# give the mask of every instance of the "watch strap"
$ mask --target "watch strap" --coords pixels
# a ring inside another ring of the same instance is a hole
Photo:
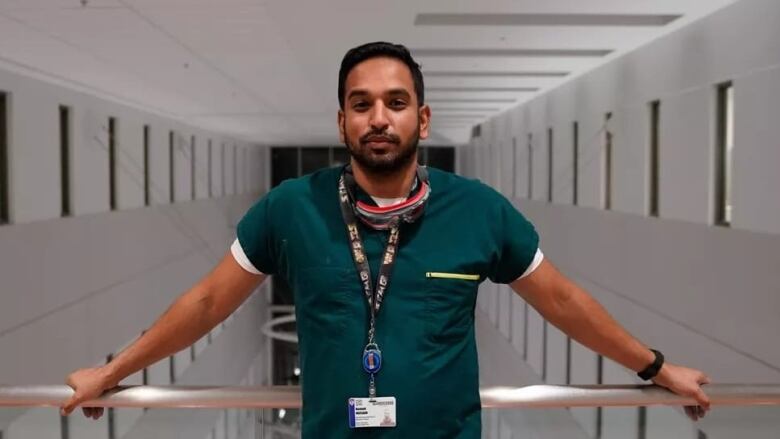
[[[643,370],[638,372],[637,374],[641,379],[645,380],[649,380],[655,377],[659,372],[664,363],[664,358],[663,354],[659,351],[654,349],[650,349],[655,355],[654,361]]]

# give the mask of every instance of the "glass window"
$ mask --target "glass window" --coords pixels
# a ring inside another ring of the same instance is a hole
[[[143,156],[144,178],[144,205],[149,207],[151,198],[150,193],[150,125],[144,125],[143,130]]]
[[[300,175],[307,175],[319,169],[327,167],[330,165],[330,148],[326,147],[305,147],[301,149],[301,171]]]
[[[427,166],[434,167],[449,172],[455,172],[455,147],[427,147]]]
[[[212,139],[208,139],[207,153],[207,165],[208,171],[207,169],[208,189],[208,196],[210,199],[213,195],[213,188],[212,190],[213,179],[212,164],[213,166],[212,153]]]
[[[656,217],[659,215],[659,169],[660,163],[659,159],[660,111],[660,101],[657,100],[650,103],[650,151],[649,163],[650,167],[649,178],[649,215]]]
[[[225,181],[226,163],[226,151],[225,144],[221,142],[220,159],[220,166],[221,170],[220,174],[221,191],[221,195],[224,196],[226,195],[226,185]]]
[[[512,140],[512,197],[516,199],[517,193],[516,195],[517,177],[517,144],[516,137],[513,137]]]
[[[191,190],[190,192],[191,198],[193,201],[196,197],[196,143],[196,139],[193,134],[190,139],[190,168],[191,172],[190,177]]]
[[[334,147],[333,150],[333,156],[331,164],[332,166],[336,166],[348,164],[350,161],[351,157],[348,150],[344,147]]]
[[[288,147],[273,147],[271,153],[272,187],[276,186],[286,179],[299,177],[299,149]]]
[[[613,134],[610,130],[609,123],[612,117],[612,113],[608,112],[605,116],[604,130],[605,136],[604,135],[603,168],[602,166],[603,174],[602,178],[603,184],[603,192],[602,197],[604,209],[609,210],[612,208],[612,152]]]
[[[550,126],[547,131],[547,137],[548,143],[547,147],[548,151],[548,188],[547,196],[548,202],[552,203],[553,197],[553,138],[553,130]]]
[[[109,119],[108,135],[109,151],[109,200],[110,210],[116,210],[117,206],[116,154],[117,126],[117,119],[111,116]]]
[[[71,140],[70,115],[70,111],[69,107],[60,105],[59,109],[60,147],[61,183],[61,216],[66,217],[71,215],[70,178],[70,146]]]
[[[532,199],[533,195],[533,136],[530,132],[527,139],[528,159],[528,182],[527,195],[528,199]]]
[[[733,86],[730,81],[719,85],[717,89],[717,129],[716,172],[716,186],[715,190],[716,198],[716,213],[715,224],[723,226],[730,226],[732,219],[732,183],[733,171],[732,162],[734,143],[734,101]]]
[[[0,91],[0,224],[5,224],[9,222],[9,182],[8,171],[8,130],[9,98],[7,93]]]
[[[238,192],[238,147],[235,143],[232,146],[232,155],[233,159],[232,168],[232,189],[233,189],[232,193],[235,194]]]
[[[578,205],[578,183],[579,161],[579,131],[578,122],[574,120],[573,125],[573,179],[572,183],[573,187],[572,194],[572,199],[573,205]]]
[[[170,131],[169,134],[169,192],[170,204],[175,202],[175,140],[175,135],[174,131]]]

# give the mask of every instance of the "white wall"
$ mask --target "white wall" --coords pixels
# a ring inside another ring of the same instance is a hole
[[[175,120],[133,108],[95,96],[5,70],[0,62],[0,90],[9,93],[9,154],[10,220],[16,224],[58,218],[61,214],[59,105],[69,106],[71,116],[71,208],[73,216],[109,211],[109,182],[108,123],[109,116],[117,119],[116,184],[117,209],[130,209],[144,206],[143,125],[150,125],[150,154],[151,202],[157,204],[169,202],[168,132],[173,129],[180,147],[176,152],[175,175],[176,201],[191,200],[190,136],[195,135],[198,150],[196,168],[204,177],[196,176],[196,195],[207,194],[206,161],[200,162],[200,157],[205,158],[206,138],[214,138],[218,148],[219,142],[244,146],[255,152],[263,147],[226,136],[197,129]],[[253,154],[248,159],[253,170],[267,165],[261,155]],[[263,187],[256,179],[242,193],[259,192]],[[218,173],[214,184],[219,188],[220,179]],[[230,174],[227,187],[233,188]],[[221,188],[212,195],[222,196]],[[233,170],[231,157],[227,169]],[[228,194],[238,193],[232,189]]]
[[[234,223],[256,198],[251,194],[224,200],[207,200],[179,205],[120,211],[110,215],[94,215],[8,226],[0,228],[0,276],[4,281],[4,292],[0,309],[0,351],[15,354],[4,355],[0,365],[0,383],[60,383],[70,370],[103,362],[108,354],[117,352],[153,322],[173,300],[206,273],[226,251],[234,235]],[[219,357],[211,353],[212,348],[201,348],[200,352],[218,362],[230,357],[230,366],[209,367],[190,362],[190,350],[186,349],[176,355],[176,376],[184,377],[193,366],[198,366],[201,376],[212,376],[213,382],[220,382],[223,373],[250,364],[239,360],[242,355],[256,355],[263,350],[258,346],[250,350],[256,333],[265,313],[257,313],[252,306],[249,315],[231,322],[247,321],[250,326],[235,341],[228,331],[214,331],[213,340],[222,339]],[[58,431],[59,420],[54,409],[27,412],[11,422],[6,431],[8,439],[26,436],[45,427]],[[72,416],[71,432],[78,437],[105,438],[106,424],[94,424]],[[119,432],[129,431],[142,415],[139,410],[121,409],[116,411],[116,427]],[[168,384],[170,380],[168,359],[149,368],[149,384]],[[125,384],[141,384],[140,373],[125,380]],[[256,294],[258,304],[265,303],[265,295]]]
[[[0,309],[0,349],[4,352],[23,352],[24,355],[4,356],[0,368],[0,382],[60,382],[64,372],[78,366],[98,361],[139,334],[172,300],[200,277],[223,255],[234,236],[234,223],[256,197],[245,194],[223,206],[214,200],[188,204],[121,211],[111,215],[96,215],[0,227],[0,276],[3,280],[3,294]]]
[[[777,254],[780,244],[780,199],[775,193],[780,184],[777,114],[780,110],[780,29],[775,24],[780,14],[780,3],[769,0],[743,0],[632,52],[482,124],[482,134],[461,150],[461,172],[484,180],[511,198],[512,189],[503,166],[498,179],[496,157],[510,157],[512,136],[518,139],[518,152],[514,166],[516,205],[538,228],[544,253],[567,275],[591,292],[614,316],[643,341],[664,351],[670,361],[703,369],[717,382],[759,383],[780,381],[780,355],[775,336],[780,333]],[[735,99],[735,147],[733,161],[733,220],[730,228],[714,226],[716,85],[733,80]],[[550,384],[561,380],[559,363],[566,338],[548,326],[546,341],[546,370],[541,371],[542,318],[530,311],[527,323],[513,300],[510,343],[517,353],[528,352],[527,365],[540,376],[545,373]],[[717,409],[708,415],[709,422],[693,425],[676,409],[652,408],[647,411],[647,437],[696,437],[699,428],[712,437],[729,437],[737,411]],[[648,218],[650,101],[660,100],[660,171],[659,218]],[[637,409],[611,409],[602,411],[602,437],[635,437],[639,413]],[[598,356],[574,342],[571,359],[572,383],[592,384],[598,381]],[[606,130],[613,134],[612,211],[603,210],[603,162]],[[739,411],[752,420],[742,427],[755,437],[777,425],[776,412],[750,407]],[[572,206],[572,121],[579,122],[579,206]],[[554,127],[553,204],[547,203],[547,127]],[[635,376],[605,359],[601,378],[606,383],[631,383]],[[591,408],[571,410],[590,437],[596,434],[597,412]],[[528,164],[527,133],[533,133],[533,195],[527,200]],[[508,324],[490,313],[491,297],[480,297],[480,307],[499,332]],[[527,346],[517,339],[525,335],[518,325],[529,328]],[[487,285],[480,295],[497,291]],[[605,123],[606,112],[612,112],[612,118]]]
[[[0,278],[3,282],[0,303],[0,352],[10,353],[0,359],[0,383],[61,383],[70,370],[104,362],[107,355],[118,351],[152,323],[174,299],[208,271],[226,251],[235,234],[235,223],[266,187],[267,148],[189,126],[177,121],[6,70],[0,66],[0,89],[9,95],[9,164],[11,224],[0,227]],[[246,183],[223,200],[219,176],[212,181],[212,199],[209,198],[206,138],[239,145],[246,149]],[[61,422],[54,408],[11,413],[4,410],[0,426],[6,438],[59,436]],[[59,105],[70,107],[70,148],[71,218],[61,218]],[[116,212],[109,213],[109,117],[116,117]],[[71,437],[105,438],[108,430],[106,418],[95,423],[76,416],[70,418]],[[119,437],[131,429],[144,415],[137,409],[117,409],[114,423]],[[150,207],[144,209],[144,125],[150,126],[149,147]],[[170,360],[164,360],[147,369],[150,384],[170,384]],[[170,205],[169,131],[177,133],[174,173],[176,200],[188,203]],[[199,362],[192,362],[189,348],[175,355],[175,375],[182,376]],[[192,193],[190,136],[194,134],[196,144],[195,167],[195,196],[201,201],[191,203]],[[254,354],[244,339],[224,344],[232,349],[243,343],[242,353]],[[207,337],[198,344],[197,354],[206,355],[211,349]],[[233,353],[225,354],[236,367],[247,367]],[[141,384],[141,373],[128,378],[127,384]],[[212,339],[223,333],[221,325],[213,333]],[[258,325],[257,315],[244,319]],[[216,373],[227,370],[217,366]]]
[[[660,217],[711,225],[714,217],[714,170],[716,85],[726,81],[733,80],[735,97],[734,208],[733,228],[780,234],[780,199],[765,188],[780,186],[780,174],[774,165],[780,158],[777,127],[771,116],[777,113],[780,94],[780,54],[776,42],[780,40],[780,29],[773,24],[780,6],[772,0],[754,0],[738,2],[634,51],[484,123],[481,139],[474,139],[472,147],[483,148],[485,144],[510,150],[512,136],[524,137],[529,132],[533,134],[534,200],[547,200],[547,127],[554,128],[554,203],[571,203],[571,123],[576,120],[580,128],[579,205],[602,207],[604,129],[614,133],[612,210],[644,216],[648,205],[649,134],[650,102],[660,99]],[[521,186],[527,178],[527,154],[518,154],[517,180]],[[474,174],[493,185],[497,167],[493,166]],[[488,160],[501,154],[483,151]],[[606,112],[613,112],[612,120],[605,125]],[[506,183],[494,185],[508,193]],[[506,181],[506,169],[500,176]]]

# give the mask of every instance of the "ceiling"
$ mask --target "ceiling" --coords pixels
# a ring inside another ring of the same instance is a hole
[[[337,71],[345,50],[368,41],[384,40],[405,44],[423,66],[427,96],[433,110],[432,144],[457,144],[467,142],[471,126],[643,44],[735,1],[731,0],[480,0],[373,1],[369,0],[60,0],[0,0],[0,66],[83,90],[154,113],[172,117],[203,128],[220,131],[260,143],[278,145],[337,144]]]

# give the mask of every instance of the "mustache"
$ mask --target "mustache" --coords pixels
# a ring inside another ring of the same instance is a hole
[[[400,140],[399,136],[390,133],[382,132],[370,132],[360,137],[360,143],[365,143],[373,141],[380,141],[398,144]]]

